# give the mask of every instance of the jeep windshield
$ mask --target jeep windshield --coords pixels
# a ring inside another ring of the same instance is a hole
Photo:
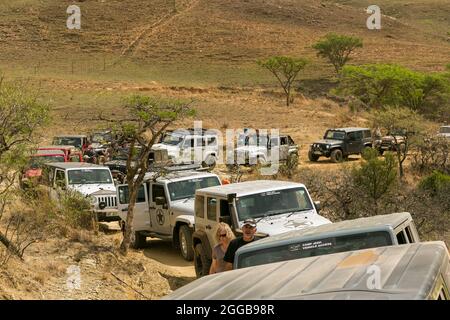
[[[450,133],[450,126],[446,127],[441,127],[440,129],[440,133]]]
[[[241,221],[250,218],[262,218],[267,216],[311,210],[312,210],[313,206],[307,193],[304,187],[292,188],[281,190],[271,191],[245,196],[238,198],[236,202],[239,219]]]
[[[172,201],[183,199],[192,198],[195,196],[195,190],[220,185],[220,181],[219,181],[218,177],[205,177],[201,178],[197,178],[179,181],[168,183],[168,190]]]
[[[79,149],[83,148],[82,147],[82,138],[63,137],[55,137],[53,140],[53,145],[62,145],[73,146]]]
[[[242,268],[271,263],[296,259],[349,251],[365,249],[392,245],[392,241],[389,233],[385,231],[375,231],[373,232],[368,232],[324,238],[310,239],[306,241],[299,239],[298,242],[293,240],[290,244],[279,245],[268,248],[260,249],[256,249],[252,252],[247,252],[240,255],[237,262],[238,268]]]
[[[325,135],[324,138],[324,139],[339,140],[344,140],[346,135],[344,131],[328,130]]]
[[[183,140],[184,137],[182,135],[171,133],[166,133],[162,139],[160,143],[162,144],[171,145],[175,145],[173,146],[180,144]]]
[[[68,179],[70,185],[83,184],[112,184],[113,182],[111,174],[109,170],[105,169],[78,169],[76,170],[72,170],[68,171]]]

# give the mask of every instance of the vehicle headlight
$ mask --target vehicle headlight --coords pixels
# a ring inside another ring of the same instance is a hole
[[[326,148],[329,149],[330,147],[330,145],[326,145]]]

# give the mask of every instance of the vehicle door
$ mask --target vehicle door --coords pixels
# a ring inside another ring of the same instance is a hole
[[[280,142],[279,151],[280,152],[279,159],[282,160],[287,160],[289,152],[290,145],[289,144],[289,140],[287,136],[282,136],[280,137],[279,138]]]
[[[151,223],[150,219],[148,197],[147,186],[146,182],[140,186],[134,209],[133,226],[134,231],[151,231]],[[117,185],[117,191],[118,207],[119,215],[122,220],[126,222],[128,212],[129,200],[129,189],[127,184]]]
[[[205,137],[198,137],[194,139],[194,147],[191,154],[191,163],[200,163],[204,160],[205,156],[205,147],[206,149]]]
[[[192,137],[187,137],[184,141],[181,146],[180,155],[180,159],[182,163],[192,163],[194,158],[195,139]]]
[[[53,182],[53,187],[51,191],[50,192],[50,198],[55,201],[60,201],[65,193],[67,189],[67,181],[65,171],[60,169],[55,169],[54,177]]]
[[[165,186],[161,183],[155,183],[151,182],[150,185],[150,215],[151,219],[152,231],[162,234],[167,235],[171,235],[171,227],[169,213],[169,200],[168,196],[165,191]]]
[[[356,131],[352,132],[349,132],[347,135],[346,144],[347,154],[355,154],[361,152],[362,148],[362,132],[360,131]]]
[[[213,248],[217,243],[215,233],[216,227],[219,221],[219,205],[220,203],[216,197],[212,197],[208,196],[207,198],[206,196],[206,207],[205,228],[206,228],[209,242]]]

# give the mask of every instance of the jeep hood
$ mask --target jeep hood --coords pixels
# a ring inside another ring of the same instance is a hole
[[[312,209],[311,211],[295,214],[295,213],[288,217],[288,214],[280,216],[276,216],[268,217],[263,219],[257,223],[257,233],[263,233],[268,234],[269,236],[295,230],[299,230],[307,227],[316,226],[332,223],[329,220],[315,213]]]
[[[107,193],[114,193],[116,192],[116,188],[114,185],[110,184],[95,184],[83,185],[77,184],[79,185],[71,185],[70,184],[69,189],[77,191],[86,196],[91,195],[98,192],[99,191],[103,190],[104,191],[110,191]]]
[[[343,142],[343,140],[324,139],[316,141],[313,143],[318,144],[335,145],[342,144]]]
[[[171,210],[179,213],[183,213],[187,214],[194,215],[194,198],[189,198],[187,199],[177,200],[171,203],[170,208],[171,206]]]

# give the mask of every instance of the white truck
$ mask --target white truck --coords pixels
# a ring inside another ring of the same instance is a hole
[[[320,207],[320,202],[313,202],[307,189],[303,184],[285,181],[267,180],[257,180],[212,187],[197,190],[195,200],[195,231],[193,235],[193,244],[195,252],[194,260],[197,277],[201,277],[208,274],[211,262],[211,256],[212,248],[217,244],[213,231],[219,222],[224,222],[230,225],[236,235],[242,235],[241,227],[245,219],[252,218],[257,221],[257,232],[256,237],[261,238],[311,226],[318,226],[332,222],[318,214]]]
[[[134,212],[132,241],[131,245],[135,248],[140,248],[145,245],[147,237],[152,237],[172,241],[175,248],[179,248],[182,256],[186,261],[191,261],[194,255],[192,243],[192,235],[194,227],[194,198],[196,190],[198,189],[220,185],[221,181],[217,175],[211,173],[192,170],[171,172],[163,176],[156,177],[156,173],[147,173],[139,192]],[[119,185],[117,189],[118,204],[119,213],[122,220],[122,227],[124,230],[128,209],[128,185]]]
[[[99,221],[116,221],[120,220],[118,212],[115,183],[108,167],[88,163],[66,162],[64,163],[47,163],[44,168],[41,183],[47,190],[52,200],[59,202],[61,196],[68,192],[78,192],[88,198],[91,204],[93,210],[97,215]]]

